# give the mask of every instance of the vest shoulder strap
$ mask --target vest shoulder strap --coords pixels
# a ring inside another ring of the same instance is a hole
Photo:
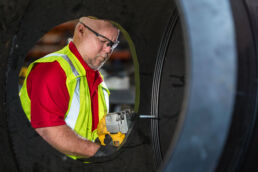
[[[48,55],[43,57],[42,59],[41,57],[41,60],[44,60],[44,58],[53,57],[61,57],[65,60],[67,61],[70,66],[73,73],[76,77],[79,76],[79,73],[76,69],[74,65],[68,56],[64,54],[54,53],[52,53]]]

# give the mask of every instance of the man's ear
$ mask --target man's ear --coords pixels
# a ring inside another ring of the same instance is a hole
[[[84,31],[84,28],[80,23],[77,28],[78,33],[81,35],[83,35]]]

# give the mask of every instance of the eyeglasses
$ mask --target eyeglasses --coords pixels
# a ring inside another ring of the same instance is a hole
[[[82,25],[93,33],[98,37],[101,37],[107,40],[108,42],[106,45],[111,47],[112,51],[113,50],[118,46],[119,42],[119,41],[114,42],[109,39],[106,37],[98,33],[82,22],[80,22]]]

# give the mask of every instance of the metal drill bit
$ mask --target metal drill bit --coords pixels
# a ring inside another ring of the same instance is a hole
[[[145,115],[141,114],[140,113],[139,118],[148,119],[160,119],[158,117],[151,115]]]

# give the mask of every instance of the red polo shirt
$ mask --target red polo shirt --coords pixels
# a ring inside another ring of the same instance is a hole
[[[31,100],[31,124],[33,128],[49,127],[53,126],[64,125],[65,123],[64,117],[68,109],[69,101],[70,99],[66,85],[66,77],[65,73],[57,61],[54,62],[42,63],[36,65],[33,69],[29,75],[27,79],[27,86],[28,94]],[[98,71],[95,71],[88,67],[88,66],[82,58],[80,54],[74,44],[70,41],[69,48],[72,52],[78,59],[85,69],[90,93],[91,97],[92,119],[92,130],[96,129],[99,121],[98,116],[98,85],[103,81]]]

